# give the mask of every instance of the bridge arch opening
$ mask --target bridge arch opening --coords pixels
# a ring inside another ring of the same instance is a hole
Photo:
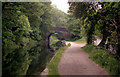
[[[50,38],[52,35],[56,34],[57,32],[58,36],[56,35],[57,37],[60,37],[59,39],[62,41],[62,40],[69,40],[71,38],[71,35],[68,29],[65,28],[62,28],[62,27],[54,27],[50,29],[50,32],[48,32],[46,33],[46,47],[47,47],[48,51],[53,51],[53,49],[50,47]],[[65,44],[64,41],[63,41],[63,44]],[[61,37],[63,37],[61,38]]]
[[[52,41],[56,41],[52,38],[51,37],[52,37],[52,36],[57,38],[57,41],[55,42],[56,50],[59,49],[60,46],[64,46],[62,44],[62,40],[65,40],[65,38],[63,34],[64,33],[58,32],[51,32],[48,36],[48,50],[49,48],[52,52],[53,51],[55,50],[51,47],[51,39],[53,40]]]

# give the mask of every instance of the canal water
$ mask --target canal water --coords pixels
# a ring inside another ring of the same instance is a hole
[[[3,49],[2,52],[3,52],[2,55],[3,55],[2,58],[2,71],[3,75],[7,75],[5,74],[10,75],[38,75],[45,69],[47,62],[49,62],[51,58],[52,54],[51,52],[47,52],[45,47],[39,44],[31,47],[12,48]]]

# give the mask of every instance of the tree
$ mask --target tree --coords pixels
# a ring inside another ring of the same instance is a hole
[[[45,36],[48,31],[49,31],[50,27],[52,27],[52,22],[51,20],[52,16],[50,11],[51,11],[50,3],[36,3],[30,2],[32,3],[28,3],[22,2],[24,3],[18,2],[13,3],[11,2],[3,2],[2,9],[3,10],[2,15],[2,24],[3,22],[2,29],[3,31],[2,36],[3,42],[2,40],[3,54],[2,56],[3,60],[3,75],[7,75],[6,74],[11,76],[12,75],[26,75],[27,72],[31,70],[29,66],[33,67],[39,64],[41,62],[35,62],[37,61],[41,61],[39,60],[41,55],[42,54],[37,55],[39,53],[34,53],[35,55],[31,55],[31,53],[27,51],[31,48],[28,46],[30,46],[35,43],[35,45],[39,43],[40,45],[39,49],[41,53],[41,51],[45,51],[43,52],[47,51],[44,49],[45,45]],[[31,74],[33,74],[32,72]],[[11,49],[13,50],[10,50]],[[35,58],[37,59],[34,59]]]
[[[82,12],[82,10],[81,6],[84,6],[82,5],[86,3],[70,3],[70,8],[69,8],[71,13],[76,17],[80,19],[86,20],[86,23],[84,23],[86,27],[87,39],[88,39],[87,43],[91,45],[94,40],[93,39],[93,35],[99,35],[101,36],[102,34],[102,40],[100,44],[98,45],[104,47],[105,47],[113,52],[117,52],[116,54],[120,56],[120,38],[119,40],[120,36],[119,37],[120,33],[120,31],[119,33],[120,29],[119,27],[120,19],[120,7],[119,9],[120,3],[118,2],[105,2],[107,3],[101,2],[89,2],[88,5],[88,7],[84,7],[85,11]],[[107,47],[105,46],[107,43]],[[112,46],[112,50],[111,48]]]
[[[77,19],[74,17],[70,15],[68,16],[69,18],[67,22],[67,24],[68,22],[67,27],[71,34],[71,39],[73,40],[77,40],[81,38],[82,37],[81,30],[81,24],[79,19]]]

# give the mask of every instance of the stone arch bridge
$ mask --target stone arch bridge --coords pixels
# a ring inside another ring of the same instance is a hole
[[[70,31],[69,31],[65,28],[58,27],[54,27],[50,29],[50,32],[47,32],[46,35],[46,41],[47,45],[46,43],[48,49],[51,49],[49,44],[50,42],[50,36],[56,33],[62,33],[63,37],[64,35],[65,40],[69,40],[71,37]]]

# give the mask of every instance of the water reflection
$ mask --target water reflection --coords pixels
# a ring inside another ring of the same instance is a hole
[[[42,72],[46,65],[46,64],[50,59],[50,54],[47,52],[46,51],[45,47],[39,44],[40,45],[37,45],[33,47],[27,47],[15,48],[3,49],[2,64],[2,71],[3,75],[8,75],[6,76],[10,75],[8,76],[13,75],[27,75],[25,74],[30,75],[38,75]]]
[[[32,74],[37,75],[38,75],[45,69],[46,63],[50,60],[50,56],[51,54],[47,52],[46,51],[45,47],[42,47],[42,49],[40,44],[38,45],[34,47],[33,47],[29,50],[28,51],[31,56],[32,61],[27,73],[29,75],[34,75]]]

